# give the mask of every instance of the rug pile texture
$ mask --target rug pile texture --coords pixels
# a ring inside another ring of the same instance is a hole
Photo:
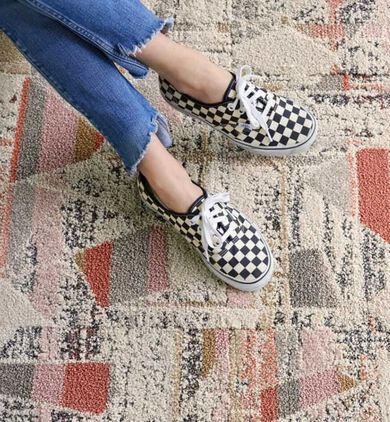
[[[320,130],[317,142],[307,154],[285,159],[255,157],[239,150],[215,132],[175,112],[159,97],[156,74],[135,83],[169,119],[175,144],[171,152],[184,163],[194,179],[212,191],[230,191],[233,202],[257,222],[272,247],[277,262],[273,281],[263,290],[248,294],[231,289],[213,277],[181,238],[142,209],[134,185],[110,144],[78,113],[68,105],[25,60],[3,33],[0,37],[0,421],[221,422],[390,421],[390,61],[390,7],[387,0],[167,0],[148,3],[159,15],[176,17],[172,38],[202,51],[214,61],[232,70],[243,64],[252,64],[256,83],[307,105],[318,115]]]

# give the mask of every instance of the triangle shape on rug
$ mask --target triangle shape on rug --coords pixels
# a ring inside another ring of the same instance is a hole
[[[95,296],[97,304],[104,308],[109,307],[110,274],[111,272],[112,248],[112,242],[107,241],[91,248],[86,249],[75,256],[75,260],[81,272],[83,272]]]
[[[35,75],[24,89],[24,105],[18,116],[18,126],[23,129],[17,133],[16,145],[13,160],[16,165],[14,171],[17,180],[25,179],[37,174],[51,172],[77,162],[89,159],[95,152],[99,150],[104,140],[103,136],[81,115],[66,103],[53,88],[44,81],[40,75]]]
[[[358,383],[352,377],[342,374],[337,367],[299,379],[292,379],[275,387],[270,387],[261,391],[261,395],[262,407],[263,411],[285,418],[308,407],[321,403],[336,397],[341,394],[356,387]]]
[[[325,264],[321,251],[317,249],[301,249],[291,253],[290,262],[290,273],[289,277],[291,302],[294,307],[335,307],[337,303],[336,295],[329,281],[332,277],[331,271]]]
[[[350,202],[350,197],[349,186],[345,182],[349,177],[348,163],[344,158],[331,161],[326,161],[317,166],[310,167],[307,172],[305,179],[305,181],[315,189],[317,193],[324,197],[326,201],[332,204],[342,211],[347,215],[349,214]]]
[[[89,248],[77,252],[74,257],[77,267],[84,276],[92,291],[99,306],[106,308],[117,303],[126,303],[139,300],[151,294],[166,290],[169,286],[167,255],[166,233],[157,225],[153,225],[115,239],[111,241],[107,241]]]
[[[35,326],[50,325],[46,319],[34,309],[31,303],[25,295],[13,288],[13,286],[7,281],[1,278],[0,283],[0,308],[2,311],[2,317],[0,323],[0,349],[12,337],[17,329],[21,327],[30,327]]]

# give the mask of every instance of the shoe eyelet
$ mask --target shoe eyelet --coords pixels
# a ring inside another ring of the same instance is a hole
[[[227,106],[229,111],[234,111],[234,109],[232,105],[230,104]]]

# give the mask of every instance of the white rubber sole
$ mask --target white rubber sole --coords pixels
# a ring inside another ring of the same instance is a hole
[[[268,284],[272,277],[274,269],[274,259],[271,251],[266,241],[262,239],[266,248],[269,258],[269,266],[267,270],[260,279],[254,282],[250,283],[239,282],[228,276],[226,276],[219,272],[209,263],[201,252],[195,247],[191,245],[200,256],[203,262],[210,271],[220,280],[224,282],[234,288],[243,291],[248,292],[252,292],[260,289],[264,287]],[[169,225],[167,221],[161,217],[155,214],[157,213],[141,200],[141,203],[144,208],[153,214],[155,218],[164,223]],[[256,225],[252,223],[258,232],[259,230]],[[243,217],[249,221],[249,219],[242,213]]]
[[[318,126],[317,121],[313,115],[308,111],[314,123],[314,125],[305,142],[295,147],[287,148],[259,147],[254,148],[247,144],[236,140],[234,137],[217,128],[209,122],[200,117],[193,114],[186,110],[184,110],[177,106],[176,104],[172,103],[161,93],[162,96],[167,103],[176,110],[186,115],[202,122],[208,125],[214,130],[218,131],[239,147],[252,153],[257,155],[270,156],[274,156],[279,157],[288,156],[298,154],[306,152],[311,146],[314,142],[317,136],[318,130]]]

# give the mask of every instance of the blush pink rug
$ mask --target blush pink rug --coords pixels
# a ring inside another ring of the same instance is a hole
[[[158,95],[156,75],[138,83],[139,88],[169,117],[175,142],[172,152],[185,163],[192,176],[212,191],[230,191],[233,202],[256,221],[270,243],[277,261],[274,279],[264,290],[249,294],[232,290],[214,278],[182,239],[142,210],[135,188],[118,157],[99,133],[71,107],[30,67],[5,36],[0,33],[0,422],[32,421],[219,422],[390,421],[390,194],[389,161],[390,135],[390,12],[387,0],[211,1],[169,1],[152,3],[158,14],[177,17],[173,37],[207,53],[213,60],[230,69],[246,63],[253,65],[257,83],[309,106],[319,118],[320,130],[317,142],[307,154],[286,159],[254,157],[236,149],[218,134],[170,109]]]

